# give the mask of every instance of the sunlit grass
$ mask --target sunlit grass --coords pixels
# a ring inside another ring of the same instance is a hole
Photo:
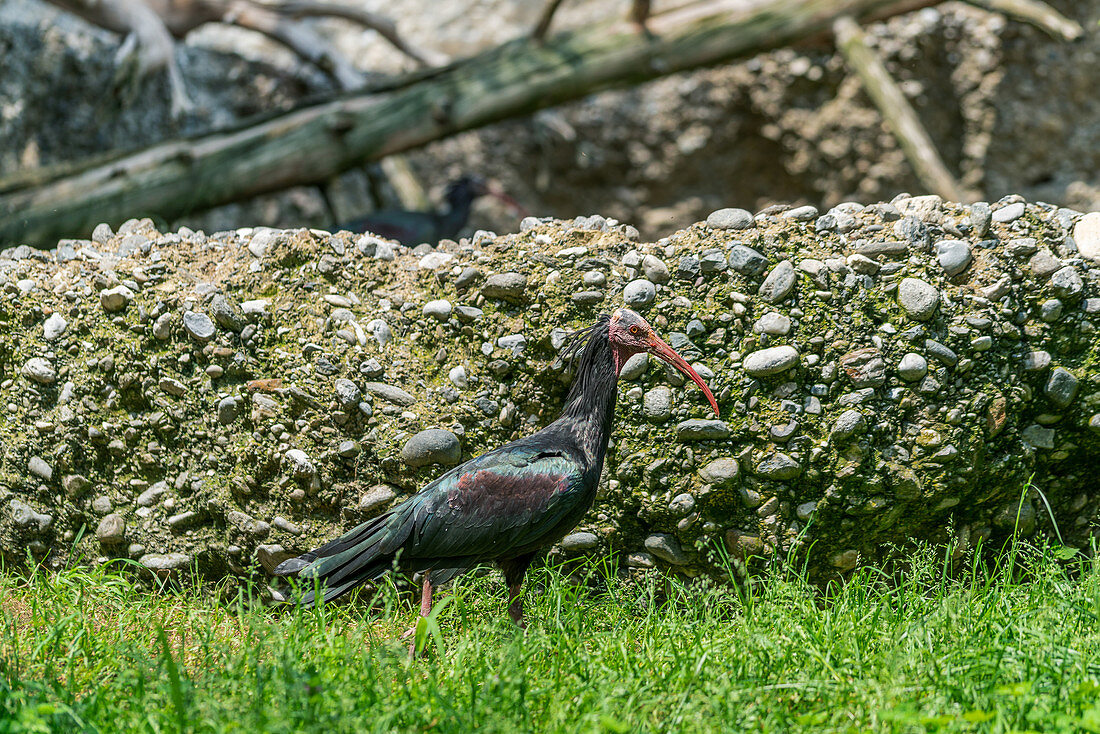
[[[949,577],[933,551],[923,551],[889,574],[871,569],[823,592],[780,570],[742,587],[617,578],[597,562],[584,569],[597,583],[576,586],[556,568],[533,572],[527,598],[529,628],[524,635],[508,622],[501,582],[496,574],[465,578],[440,596],[450,600],[436,618],[441,636],[423,630],[424,657],[410,659],[399,635],[415,621],[412,598],[387,585],[357,604],[278,613],[241,595],[229,604],[198,588],[156,593],[116,572],[77,570],[22,576],[0,573],[0,731],[219,732],[561,731],[1100,731],[1100,564],[1019,545],[994,564],[973,564],[968,573]]]

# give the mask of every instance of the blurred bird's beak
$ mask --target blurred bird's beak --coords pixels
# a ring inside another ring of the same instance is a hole
[[[495,181],[488,184],[486,194],[499,200],[514,211],[520,218],[527,217],[528,211],[504,191]]]
[[[682,372],[701,388],[716,415],[720,417],[719,409],[716,401],[710,390],[701,377],[685,360],[666,343],[654,334],[651,334],[648,351]]]

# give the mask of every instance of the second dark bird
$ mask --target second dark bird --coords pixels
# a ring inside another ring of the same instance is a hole
[[[717,415],[718,405],[702,378],[637,313],[624,308],[600,317],[593,326],[577,334],[564,356],[577,356],[576,373],[561,416],[539,432],[483,454],[455,468],[406,501],[323,546],[281,564],[275,574],[321,580],[323,599],[332,600],[394,568],[407,573],[423,572],[421,614],[427,616],[431,609],[433,588],[484,562],[497,562],[504,573],[509,592],[509,612],[516,624],[524,624],[520,587],[526,572],[536,553],[559,540],[577,524],[593,502],[606,453],[616,403],[618,375],[627,358],[647,351],[688,375],[702,390]],[[299,599],[301,604],[315,604],[315,591],[309,590]]]
[[[338,228],[361,233],[368,232],[397,241],[404,245],[412,247],[422,243],[436,244],[443,239],[455,239],[468,221],[473,202],[479,198],[488,195],[499,199],[518,211],[523,211],[514,200],[480,177],[465,175],[449,183],[443,196],[447,207],[438,211],[381,210],[344,224]]]

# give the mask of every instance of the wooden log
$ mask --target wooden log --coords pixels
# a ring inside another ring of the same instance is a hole
[[[626,86],[682,71],[712,65],[783,46],[827,31],[838,16],[881,16],[934,4],[936,0],[772,0],[752,6],[726,9],[679,24],[655,14],[648,24],[655,37],[644,36],[625,23],[558,35],[539,45],[524,37],[448,67],[414,73],[405,84],[395,84],[383,92],[342,96],[273,116],[259,122],[190,139],[168,141],[23,189],[0,183],[0,242],[46,246],[62,237],[86,235],[99,221],[117,224],[136,215],[174,220],[192,212],[296,186],[323,182],[345,170],[458,133],[569,101],[608,88]]]
[[[862,29],[853,17],[846,15],[836,19],[834,26],[838,48],[848,64],[860,78],[865,89],[894,135],[921,182],[932,192],[952,201],[967,200],[961,188],[946,166],[912,106],[881,61],[867,45]]]

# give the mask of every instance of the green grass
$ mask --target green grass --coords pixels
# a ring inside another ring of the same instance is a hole
[[[497,574],[466,578],[440,598],[450,600],[433,622],[420,631],[426,655],[410,660],[398,636],[415,618],[410,595],[383,587],[372,609],[365,603],[278,614],[241,598],[225,604],[195,589],[154,593],[116,573],[78,570],[23,576],[0,574],[0,733],[52,731],[149,732],[349,732],[924,731],[1100,731],[1100,563],[1087,560],[1060,560],[1055,552],[1019,547],[1010,556],[952,579],[945,576],[932,551],[918,552],[902,570],[861,572],[847,583],[822,592],[778,570],[746,587],[621,580],[594,563],[584,570],[601,579],[598,584],[573,585],[556,569],[537,570],[530,578],[526,635],[507,622],[502,586]]]

